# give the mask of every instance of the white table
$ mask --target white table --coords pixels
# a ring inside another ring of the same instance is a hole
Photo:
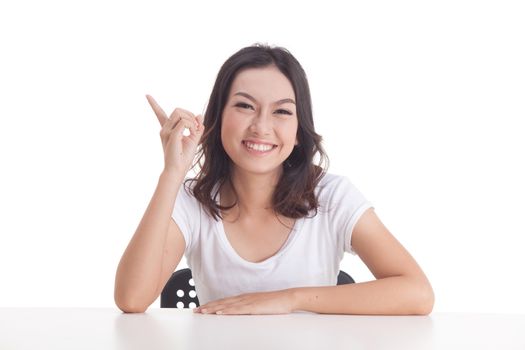
[[[314,349],[318,350],[345,349],[492,349],[525,349],[525,315],[441,313],[433,313],[428,316],[375,316],[327,315],[308,313],[296,313],[284,315],[217,315],[195,314],[190,309],[161,309],[152,307],[143,314],[124,314],[116,308],[0,308],[0,349],[69,349],[143,349],[147,350],[160,349],[207,349],[241,349],[245,350],[260,349]]]

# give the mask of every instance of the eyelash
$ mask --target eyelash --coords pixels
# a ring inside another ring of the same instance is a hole
[[[240,102],[235,105],[236,107],[247,108],[245,107],[250,107],[254,108],[250,105],[245,103]],[[281,115],[282,114],[292,115],[292,113],[286,110],[282,109],[278,109],[277,111],[281,111]]]

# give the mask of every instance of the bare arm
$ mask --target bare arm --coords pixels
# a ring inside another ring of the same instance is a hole
[[[116,272],[114,298],[118,307],[125,312],[143,312],[153,303],[160,293],[159,288],[163,263],[165,244],[168,238],[168,230],[177,194],[185,175],[181,172],[174,172],[164,171],[161,175],[156,189],[143,217],[135,233],[125,251],[121,259]],[[172,252],[171,256],[176,255],[177,259],[170,259],[170,265],[175,264],[174,269],[178,263],[184,250],[184,240],[179,241],[178,247]]]
[[[291,289],[293,296],[294,310],[302,310],[320,313],[355,314],[410,315],[427,315],[432,311],[434,300],[434,293],[429,281],[414,259],[386,228],[379,219],[371,207],[361,217],[354,229],[352,236],[352,247],[378,280],[338,286],[295,288]]]
[[[117,269],[115,281],[114,299],[118,307],[125,312],[143,312],[151,305],[161,292],[170,275],[177,266],[183,254],[185,246],[184,238],[179,228],[171,218],[177,195],[187,172],[191,167],[197,147],[203,134],[204,128],[202,116],[195,117],[193,113],[177,107],[168,118],[165,112],[150,95],[145,95],[154,111],[161,126],[160,136],[164,152],[165,165],[154,194],[138,227],[123,255]],[[184,129],[190,129],[190,135],[183,136]]]

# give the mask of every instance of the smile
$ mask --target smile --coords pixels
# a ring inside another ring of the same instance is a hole
[[[264,145],[258,144],[242,141],[243,147],[250,153],[256,155],[265,155],[271,153],[276,147],[277,149],[277,145],[269,146],[271,145]]]

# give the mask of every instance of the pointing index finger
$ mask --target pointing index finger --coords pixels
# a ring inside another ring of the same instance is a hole
[[[167,119],[168,119],[166,114],[162,108],[161,108],[151,95],[146,95],[146,97],[150,105],[154,111],[160,123],[162,127]]]

